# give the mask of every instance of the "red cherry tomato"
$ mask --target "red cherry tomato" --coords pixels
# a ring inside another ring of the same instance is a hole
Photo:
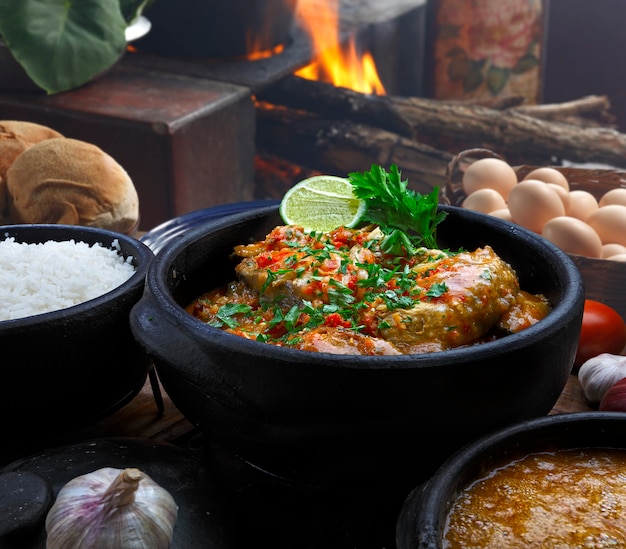
[[[626,324],[618,312],[609,306],[597,301],[585,299],[581,331],[575,359],[574,366],[578,367],[589,359],[602,353],[620,354],[626,345]]]

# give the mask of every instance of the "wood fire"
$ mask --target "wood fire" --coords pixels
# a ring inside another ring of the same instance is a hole
[[[308,2],[304,1],[299,3],[296,15],[298,23],[310,36],[313,46],[314,60],[309,64],[294,73],[301,78],[331,83],[336,86],[347,88],[358,92],[381,95],[386,93],[377,71],[376,64],[370,52],[360,52],[355,34],[350,35],[345,45],[341,39],[339,9],[337,4],[331,1],[321,2]]]

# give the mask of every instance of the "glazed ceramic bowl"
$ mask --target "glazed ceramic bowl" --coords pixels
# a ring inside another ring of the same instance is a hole
[[[583,304],[583,288],[579,273],[568,257],[544,239],[485,215],[449,206],[440,206],[449,215],[438,228],[438,241],[441,248],[475,248],[488,243],[517,270],[523,289],[548,296],[553,308],[548,317],[523,332],[480,345],[427,354],[394,356],[351,356],[299,351],[249,340],[209,327],[188,314],[183,307],[207,290],[234,279],[233,246],[263,237],[281,223],[276,205],[236,214],[197,227],[166,243],[149,269],[144,295],[131,312],[131,329],[153,360],[165,390],[182,413],[202,428],[208,438],[247,462],[299,485],[356,489],[381,486],[407,494],[419,478],[426,478],[451,452],[480,435],[513,422],[547,414],[555,404],[570,374],[579,336]]]
[[[615,412],[581,412],[537,418],[514,424],[479,439],[461,449],[447,460],[428,480],[415,488],[406,499],[398,520],[396,534],[396,549],[442,549],[446,521],[452,504],[459,494],[472,483],[488,475],[497,467],[510,463],[531,453],[590,448],[605,448],[626,449],[624,434],[626,427],[626,414]]]
[[[141,297],[148,267],[155,255],[148,247],[130,236],[106,230],[74,225],[11,225],[0,227],[1,240],[13,237],[17,243],[40,243],[72,240],[92,245],[98,243],[110,249],[116,240],[125,259],[131,256],[135,271],[127,281],[101,296],[67,308],[26,317],[0,321],[0,346],[4,358],[0,386],[0,418],[3,435],[12,445],[44,443],[49,437],[95,421],[116,410],[136,395],[144,384],[150,363],[143,350],[134,339],[128,321],[129,310]]]

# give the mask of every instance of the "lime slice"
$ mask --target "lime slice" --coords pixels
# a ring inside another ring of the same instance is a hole
[[[286,224],[299,225],[308,231],[329,231],[342,226],[353,227],[359,222],[366,209],[366,203],[355,196],[351,184],[347,178],[329,175],[318,175],[302,180],[287,191],[280,204],[279,211],[282,218]]]

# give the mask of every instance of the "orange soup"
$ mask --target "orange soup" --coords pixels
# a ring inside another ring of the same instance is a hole
[[[458,548],[607,548],[626,547],[626,450],[589,448],[542,453],[534,453],[496,469],[464,490],[454,503],[446,520],[443,547],[447,549]]]

